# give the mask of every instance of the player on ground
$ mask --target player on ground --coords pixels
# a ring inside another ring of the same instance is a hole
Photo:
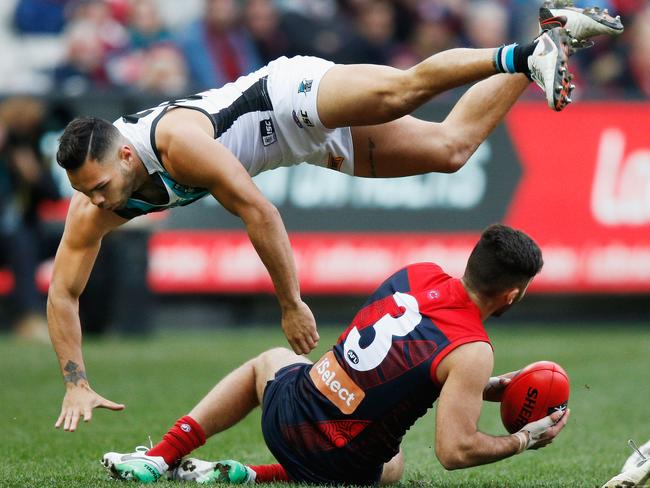
[[[569,413],[558,412],[532,423],[513,435],[495,436],[482,433],[477,428],[483,400],[500,401],[506,380],[491,377],[494,355],[482,320],[502,314],[523,297],[529,284],[542,267],[542,254],[536,243],[524,233],[502,225],[494,225],[485,230],[471,254],[462,279],[454,279],[433,263],[412,264],[392,275],[376,290],[330,350],[312,365],[309,360],[286,349],[272,349],[244,364],[220,381],[206,397],[185,416],[181,417],[158,445],[129,454],[105,453],[102,462],[116,478],[155,482],[170,469],[172,479],[203,482],[290,481],[323,484],[366,485],[399,481],[404,470],[400,444],[405,433],[438,399],[435,442],[435,454],[447,470],[489,463],[549,444],[565,426]],[[230,428],[260,404],[262,408],[262,429],[267,446],[280,464],[248,467],[234,461],[209,462],[183,458],[211,436]]]
[[[82,353],[78,300],[86,284],[104,235],[135,216],[193,202],[209,194],[243,221],[251,241],[272,278],[282,312],[282,328],[296,353],[308,353],[319,341],[314,316],[302,300],[288,236],[276,208],[258,191],[250,176],[280,166],[306,162],[362,177],[392,177],[459,170],[529,85],[529,75],[543,87],[549,106],[560,111],[570,100],[570,76],[566,67],[571,40],[560,25],[573,29],[585,23],[596,24],[581,34],[619,33],[606,14],[588,15],[581,11],[554,12],[542,8],[543,28],[549,28],[534,42],[523,46],[511,45],[493,49],[455,49],[435,55],[406,71],[374,65],[337,65],[319,58],[280,58],[260,70],[228,85],[117,119],[113,124],[94,118],[81,118],[70,123],[61,138],[57,159],[75,189],[55,262],[48,297],[48,318],[50,334],[64,377],[66,392],[56,426],[74,432],[81,416],[88,422],[96,406],[119,410],[124,407],[93,392],[87,379]],[[483,79],[467,92],[442,123],[430,123],[408,116],[415,108],[446,89]]]

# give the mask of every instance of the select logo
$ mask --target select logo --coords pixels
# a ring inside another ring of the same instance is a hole
[[[365,392],[356,384],[340,366],[333,352],[329,351],[316,363],[312,367],[310,371],[310,377],[318,390],[345,414],[350,414],[354,412],[365,396]]]

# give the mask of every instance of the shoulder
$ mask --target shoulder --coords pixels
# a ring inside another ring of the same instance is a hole
[[[411,290],[415,291],[419,291],[431,288],[452,278],[437,264],[430,262],[422,262],[409,265],[405,268],[408,274],[409,281]]]
[[[100,240],[107,233],[126,222],[127,220],[109,211],[101,209],[91,203],[89,199],[81,193],[77,192],[72,197],[65,223],[64,238],[67,243],[76,247],[82,247]]]
[[[476,379],[480,381],[489,377],[492,371],[494,362],[493,351],[489,343],[478,341],[464,344],[456,348],[447,355],[439,364],[436,370],[436,375],[439,382],[444,383],[451,373],[456,377],[466,377],[470,379]]]

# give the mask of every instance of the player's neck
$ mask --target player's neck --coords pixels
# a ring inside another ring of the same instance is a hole
[[[467,283],[464,278],[461,278],[461,283],[463,286],[470,299],[477,307],[479,309],[481,320],[484,321],[495,311],[495,307],[494,307],[492,302],[484,299],[481,295],[474,291]]]

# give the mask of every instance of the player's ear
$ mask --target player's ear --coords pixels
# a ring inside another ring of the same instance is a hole
[[[511,305],[516,301],[518,297],[520,292],[520,288],[516,287],[511,289],[506,292],[505,297],[506,303],[507,305]]]

